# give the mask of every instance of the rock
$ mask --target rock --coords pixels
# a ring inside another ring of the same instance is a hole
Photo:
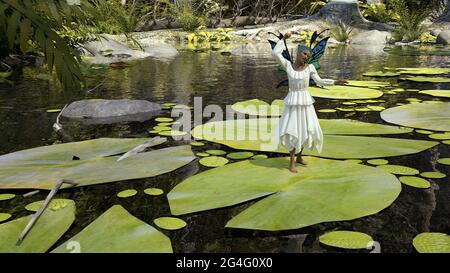
[[[446,45],[450,44],[450,30],[443,30],[445,31],[441,31],[437,37],[436,42],[436,43]]]
[[[114,39],[112,35],[108,35],[104,34],[106,35],[102,35],[99,41],[91,41],[84,44],[83,47],[92,57],[87,59],[88,62],[93,63],[109,63],[127,60],[139,59],[151,56],[149,53],[139,50],[132,49],[125,44],[118,41]]]
[[[151,37],[143,39],[139,40],[139,42],[143,47],[145,51],[145,52],[149,54],[149,56],[156,58],[162,61],[169,61],[174,59],[178,54],[178,50],[169,44],[161,41],[156,41]]]
[[[438,28],[434,29],[432,29],[430,33],[434,36],[438,37],[437,36],[441,33],[439,32],[442,32],[442,29]]]
[[[352,44],[369,45],[382,44],[382,45],[386,44],[391,37],[391,35],[389,32],[385,31],[372,30],[370,31],[362,32],[353,36],[351,39],[350,43]]]
[[[76,101],[72,103],[61,113],[62,117],[78,120],[86,124],[110,124],[114,123],[135,121],[142,122],[151,118],[157,115],[161,112],[161,108],[159,104],[143,100],[134,100],[124,99],[116,100],[95,99]]]

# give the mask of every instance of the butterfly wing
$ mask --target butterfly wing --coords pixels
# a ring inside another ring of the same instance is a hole
[[[313,64],[317,70],[320,69],[319,61],[320,59],[323,55],[325,51],[328,40],[331,37],[326,37],[317,43],[315,47],[312,50],[311,58],[308,60],[308,64]]]

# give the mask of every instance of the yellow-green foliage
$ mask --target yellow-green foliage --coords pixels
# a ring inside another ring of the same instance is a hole
[[[205,43],[210,42],[217,42],[230,41],[231,39],[231,34],[232,28],[217,28],[216,31],[207,31],[205,26],[200,26],[195,32],[188,35],[187,34],[188,43],[192,43],[193,44],[205,42]]]
[[[429,32],[425,32],[420,36],[419,41],[422,43],[432,43],[436,41],[436,36],[433,35]]]
[[[377,4],[360,4],[360,7],[362,11],[364,17],[365,17],[370,20],[380,22],[386,23],[391,22],[397,22],[400,20],[400,16],[395,12],[391,9],[387,8],[385,4],[384,3],[381,3]]]
[[[314,32],[310,31],[301,30],[298,32],[299,38],[295,40],[295,42],[304,43],[309,43],[313,34],[313,33]]]

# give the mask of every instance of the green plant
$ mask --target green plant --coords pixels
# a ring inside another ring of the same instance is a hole
[[[300,30],[298,33],[299,37],[295,40],[295,42],[302,43],[309,43],[313,34],[313,32],[311,31]]]
[[[204,16],[199,13],[199,8],[194,7],[195,1],[185,0],[180,0],[173,3],[169,2],[169,0],[157,0],[163,3],[168,7],[168,17],[180,24],[184,31],[195,31],[198,27],[206,25],[206,20]]]
[[[436,36],[433,35],[429,32],[425,32],[420,36],[419,41],[422,43],[432,43],[436,41]]]
[[[331,30],[331,36],[339,42],[346,43],[350,38],[352,34],[353,30],[353,28],[349,25],[348,25],[341,21],[339,21],[336,27]]]
[[[369,20],[385,23],[391,22],[395,22],[399,21],[400,17],[399,16],[396,12],[392,10],[387,8],[386,4],[382,3],[378,3],[380,4],[360,4],[360,7],[365,7],[361,9],[362,11],[363,16]]]
[[[95,17],[96,11],[89,1],[81,0],[79,5],[69,5],[67,1],[63,0],[49,0],[44,2],[35,0],[0,0],[0,30],[8,44],[10,51],[25,53],[29,51],[30,47],[37,49],[44,55],[49,71],[55,71],[59,80],[65,88],[80,88],[85,81],[80,69],[80,63],[81,59],[77,52],[69,46],[66,40],[59,35],[57,31],[65,29],[62,27],[69,22],[73,22],[77,24],[95,24],[89,20],[90,16]]]

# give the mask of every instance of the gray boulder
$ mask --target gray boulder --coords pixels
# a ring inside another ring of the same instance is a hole
[[[152,37],[141,39],[140,38],[139,42],[142,46],[147,54],[152,57],[162,61],[169,61],[174,59],[178,54],[178,52],[176,48],[169,44],[161,41],[156,40]]]
[[[372,30],[370,31],[362,32],[353,36],[351,39],[350,43],[352,44],[367,45],[385,45],[391,37],[391,35],[389,32],[385,31]]]
[[[442,30],[437,37],[436,43],[446,45],[450,44],[450,30]]]
[[[94,99],[76,101],[72,103],[61,113],[62,117],[78,120],[86,124],[107,124],[136,121],[141,122],[145,121],[157,115],[161,112],[161,108],[159,104],[143,100],[134,100],[124,99],[116,100]]]

